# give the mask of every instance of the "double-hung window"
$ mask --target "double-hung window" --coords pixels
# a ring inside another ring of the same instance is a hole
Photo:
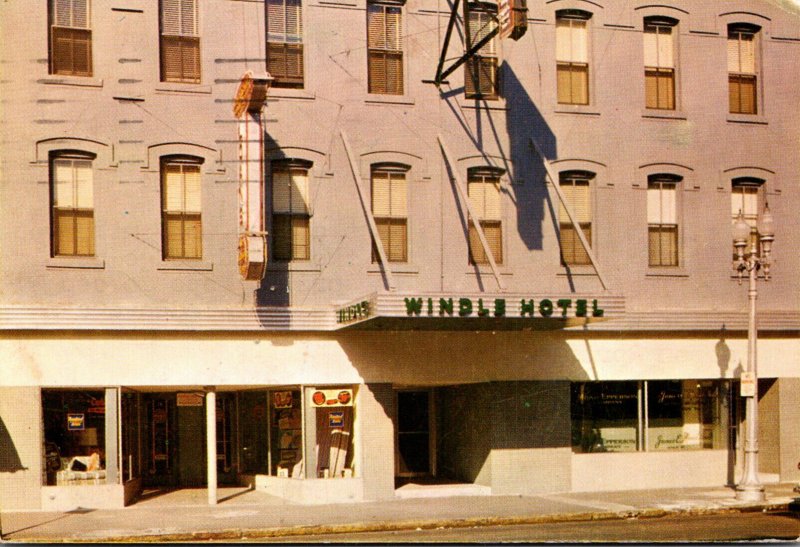
[[[566,104],[585,105],[589,104],[589,48],[588,25],[591,14],[580,10],[560,10],[556,16],[556,49],[557,71],[557,100],[559,104]]]
[[[403,47],[402,24],[402,6],[395,4],[372,2],[367,5],[368,59],[368,93],[403,95]]]
[[[643,32],[645,75],[646,108],[651,109],[675,110],[675,103],[676,75],[674,38],[676,33],[675,20],[661,17],[653,17],[644,19],[644,34]]]
[[[304,57],[302,11],[301,0],[267,0],[267,70],[274,79],[271,85],[275,87],[300,88],[304,87]]]
[[[736,222],[741,211],[745,221],[751,227],[751,235],[748,246],[748,250],[753,247],[760,249],[760,243],[758,235],[757,225],[759,205],[759,197],[764,181],[759,179],[747,177],[733,179],[732,183],[731,204],[731,213],[732,223]]]
[[[372,168],[371,179],[371,191],[372,211],[384,252],[389,262],[407,262],[407,215],[407,188],[406,169],[399,166],[378,166]],[[372,261],[376,262],[380,259],[377,249],[373,247]]]
[[[92,76],[92,41],[90,0],[50,0],[49,5],[50,44],[49,67],[50,73],[60,75]]]
[[[744,114],[758,114],[758,54],[757,56],[759,28],[753,25],[743,24],[730,24],[728,28],[727,50],[728,54],[729,90],[729,113]]]
[[[272,232],[273,258],[279,261],[310,260],[310,234],[309,171],[311,162],[296,160],[272,161]]]
[[[51,252],[52,256],[94,256],[95,250],[93,192],[92,156],[74,153],[54,154],[51,160]]]
[[[468,198],[474,214],[477,218],[471,218],[469,222],[469,264],[489,264],[489,259],[481,243],[475,224],[477,221],[484,233],[491,254],[496,264],[503,264],[503,258],[501,202],[500,170],[493,168],[473,168],[468,171]]]
[[[161,0],[160,7],[160,28],[161,36],[160,47],[161,81],[168,82],[199,83],[201,78],[200,49],[200,43],[198,23],[198,0]]]
[[[678,244],[679,240],[677,212],[677,184],[681,178],[671,175],[653,175],[648,178],[647,207],[649,266],[679,266]]]
[[[570,208],[575,220],[582,230],[590,247],[592,239],[591,181],[594,177],[594,174],[582,171],[569,171],[560,173],[560,187],[565,201]],[[562,264],[570,266],[575,265],[587,265],[591,263],[589,256],[580,241],[576,228],[570,220],[563,203],[559,202],[559,220],[561,255]]]
[[[198,158],[170,157],[162,160],[161,167],[162,191],[162,249],[163,259],[202,259],[201,184],[201,164]]]
[[[488,41],[476,54],[465,63],[465,94],[466,98],[495,100],[498,96],[499,92],[497,46],[497,37],[495,36]],[[468,49],[482,41],[489,34],[497,28],[496,5],[492,4],[474,2],[468,4],[467,45]]]

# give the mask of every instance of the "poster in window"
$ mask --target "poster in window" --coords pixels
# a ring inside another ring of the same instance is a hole
[[[67,426],[68,430],[73,431],[79,431],[84,430],[85,426],[85,415],[82,413],[75,413],[71,414],[67,414]]]
[[[273,408],[278,409],[292,408],[293,404],[293,396],[292,391],[277,391],[273,393]]]

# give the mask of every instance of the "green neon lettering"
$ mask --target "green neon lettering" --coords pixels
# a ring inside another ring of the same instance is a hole
[[[529,300],[521,299],[521,307],[520,316],[523,317],[527,314],[529,317],[533,317],[534,313],[534,305],[533,300]]]
[[[414,314],[419,315],[421,311],[422,305],[422,298],[404,298],[405,306],[406,304],[407,315],[412,315]]]
[[[576,313],[575,313],[577,317],[587,317],[587,300],[583,299],[577,299],[576,302]]]
[[[539,304],[539,313],[544,317],[550,317],[553,312],[553,304],[551,300],[547,299],[542,299]]]
[[[495,299],[495,307],[494,314],[496,317],[500,317],[505,316],[506,310],[506,303],[505,299]]]
[[[446,312],[449,316],[453,314],[453,299],[451,298],[447,299],[441,298],[439,300],[439,311],[440,315],[444,315]]]
[[[572,301],[571,299],[559,299],[557,302],[558,306],[561,308],[562,312],[562,317],[566,317],[567,315],[567,309],[571,307]]]

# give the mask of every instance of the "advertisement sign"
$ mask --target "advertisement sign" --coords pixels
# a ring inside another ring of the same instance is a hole
[[[293,398],[292,391],[277,391],[273,393],[273,408],[277,409],[292,408],[293,404]]]
[[[742,372],[740,379],[740,395],[743,397],[755,397],[756,393],[756,384],[755,377],[754,373],[750,372]]]
[[[67,414],[67,426],[68,430],[73,431],[77,431],[84,430],[85,424],[85,415],[82,413],[76,413],[72,414]]]
[[[317,407],[335,407],[352,406],[353,393],[351,389],[321,389],[314,392],[312,396],[312,406]]]
[[[202,393],[177,393],[177,406],[182,407],[194,407],[203,406],[203,400],[204,398]]]

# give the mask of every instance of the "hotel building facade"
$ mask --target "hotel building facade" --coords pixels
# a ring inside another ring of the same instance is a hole
[[[738,381],[747,364],[747,290],[733,271],[732,221],[741,210],[752,227],[767,202],[777,225],[770,282],[759,281],[758,383],[761,481],[800,480],[800,154],[800,89],[800,16],[788,3],[738,0],[529,1],[526,33],[517,40],[493,38],[437,87],[433,81],[451,14],[449,4],[438,0],[53,0],[0,4],[2,143],[0,150],[0,504],[4,511],[124,506],[146,488],[247,484],[289,501],[308,503],[389,499],[405,481],[442,479],[471,485],[475,493],[498,495],[736,484],[741,476],[745,414]],[[449,65],[496,26],[497,4],[470,1],[461,11],[445,57]],[[270,81],[263,109],[234,116],[235,98],[245,75]],[[241,249],[242,226],[254,218],[253,241],[267,243],[263,278],[240,271],[262,248]]]

